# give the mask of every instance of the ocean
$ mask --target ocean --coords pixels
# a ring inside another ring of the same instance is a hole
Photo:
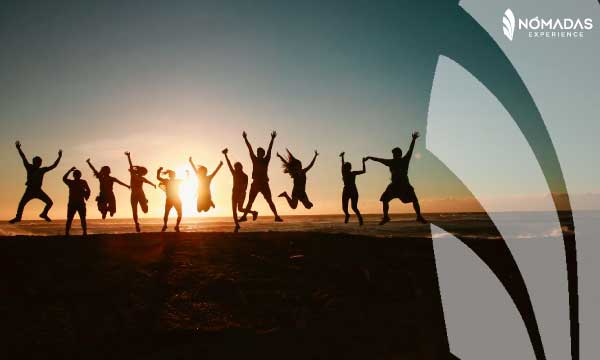
[[[241,224],[243,232],[296,231],[357,234],[381,237],[431,237],[431,226],[417,223],[413,214],[402,214],[392,215],[392,221],[382,226],[378,225],[381,215],[364,215],[365,223],[362,227],[358,225],[356,217],[352,216],[348,224],[344,224],[342,215],[284,216],[284,223],[275,223],[272,216],[261,217],[256,221],[250,220]],[[556,214],[551,212],[505,212],[490,214],[503,235],[517,238],[560,237],[561,233],[556,218]],[[471,231],[473,237],[494,239],[498,237],[490,234],[489,224],[484,214],[476,213],[454,213],[452,214],[427,214],[427,219],[438,227],[446,229],[460,228],[463,234]],[[0,224],[0,236],[32,235],[37,236],[64,234],[65,220],[57,220],[49,223],[41,220],[25,220],[15,226],[4,222]],[[233,223],[231,218],[184,218],[181,225],[181,232],[233,232]],[[88,234],[111,234],[135,232],[133,221],[129,219],[90,219],[88,223]],[[159,232],[162,226],[162,218],[141,218],[142,232]],[[579,219],[592,222],[600,222],[600,211],[586,211],[577,213]],[[71,234],[76,235],[81,233],[79,219],[75,218]],[[433,227],[433,237],[447,236]],[[170,217],[168,231],[172,231],[176,220]]]

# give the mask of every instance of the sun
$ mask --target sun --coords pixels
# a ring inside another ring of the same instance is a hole
[[[176,168],[177,178],[183,180],[180,186],[179,191],[180,197],[182,201],[183,214],[187,217],[192,216],[198,215],[196,207],[197,188],[198,184],[197,179],[195,173],[191,170],[189,165],[187,166],[180,166]]]

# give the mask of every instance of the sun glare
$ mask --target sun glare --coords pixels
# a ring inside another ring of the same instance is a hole
[[[198,214],[196,210],[197,182],[196,176],[193,172],[189,166],[181,166],[176,168],[177,178],[183,180],[183,181],[180,187],[180,197],[182,201],[183,213],[187,216],[195,216]]]

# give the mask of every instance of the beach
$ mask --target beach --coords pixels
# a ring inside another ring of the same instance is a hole
[[[429,319],[429,304],[440,301],[433,281],[436,275],[430,238],[378,238],[358,235],[294,232],[265,232],[261,233],[162,233],[91,235],[86,238],[53,236],[41,237],[18,236],[1,238],[0,264],[4,276],[1,306],[3,351],[10,358],[126,358],[130,359],[221,358],[259,357],[271,359],[290,358],[392,358],[419,359],[429,352],[436,329]]]
[[[126,233],[132,227],[128,220],[113,220],[103,228],[95,225],[97,233],[113,229],[113,233],[78,236],[49,235],[61,231],[62,223],[27,222],[21,225],[2,225],[5,232],[27,231],[36,235],[0,236],[0,269],[3,275],[0,310],[3,353],[9,358],[163,359],[196,358],[238,359],[250,356],[267,359],[436,359],[439,355],[436,349],[447,346],[444,324],[440,320],[442,311],[432,241],[457,241],[449,237],[431,236],[429,225],[418,225],[407,216],[395,216],[398,220],[385,227],[376,227],[376,216],[367,216],[365,227],[340,223],[340,217],[316,216],[291,218],[280,227],[267,220],[246,223],[241,233],[217,230],[232,228],[227,219],[186,223],[182,228],[191,231],[178,233],[170,232]],[[495,240],[478,214],[432,217],[446,228],[462,232],[467,228],[480,236],[468,236],[463,240],[471,249],[494,255],[503,243]],[[534,223],[548,214],[504,214],[516,230],[515,240],[526,241],[533,228],[518,225]],[[539,221],[538,231],[545,232],[548,224]],[[147,221],[145,228],[159,225]]]

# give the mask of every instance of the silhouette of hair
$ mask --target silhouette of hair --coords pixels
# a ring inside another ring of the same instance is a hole
[[[82,175],[81,171],[79,170],[74,170],[73,173],[73,177],[76,179],[80,179]]]
[[[297,173],[301,170],[302,170],[302,165],[301,161],[294,157],[292,153],[288,150],[286,149],[288,155],[287,158],[288,158],[287,162],[283,162],[282,166],[284,170],[284,173],[288,173],[291,177]]]
[[[343,165],[342,171],[345,173],[349,173],[352,169],[352,164],[349,162],[345,162]]]
[[[147,168],[142,166],[135,166],[134,165],[133,170],[137,175],[141,176],[145,176],[148,172]]]
[[[197,170],[200,175],[206,175],[207,173],[207,169],[206,167],[201,165],[202,166],[198,166]]]
[[[174,178],[176,176],[176,172],[172,170],[168,169],[166,171],[165,169],[162,173],[169,176],[170,178]]]
[[[240,162],[236,162],[235,161],[234,166],[235,171],[240,172],[243,170],[243,166]]]
[[[42,161],[41,157],[37,156],[34,156],[32,160],[32,164],[36,167],[40,167],[42,165]]]
[[[106,176],[110,175],[111,171],[110,167],[108,166],[102,166],[100,170],[98,175],[101,176]]]
[[[398,157],[402,157],[402,150],[398,147],[394,147],[396,148],[392,149],[392,153],[395,158]]]
[[[260,147],[258,147],[256,152],[257,156],[257,157],[262,158],[265,156],[265,152],[264,148]]]

